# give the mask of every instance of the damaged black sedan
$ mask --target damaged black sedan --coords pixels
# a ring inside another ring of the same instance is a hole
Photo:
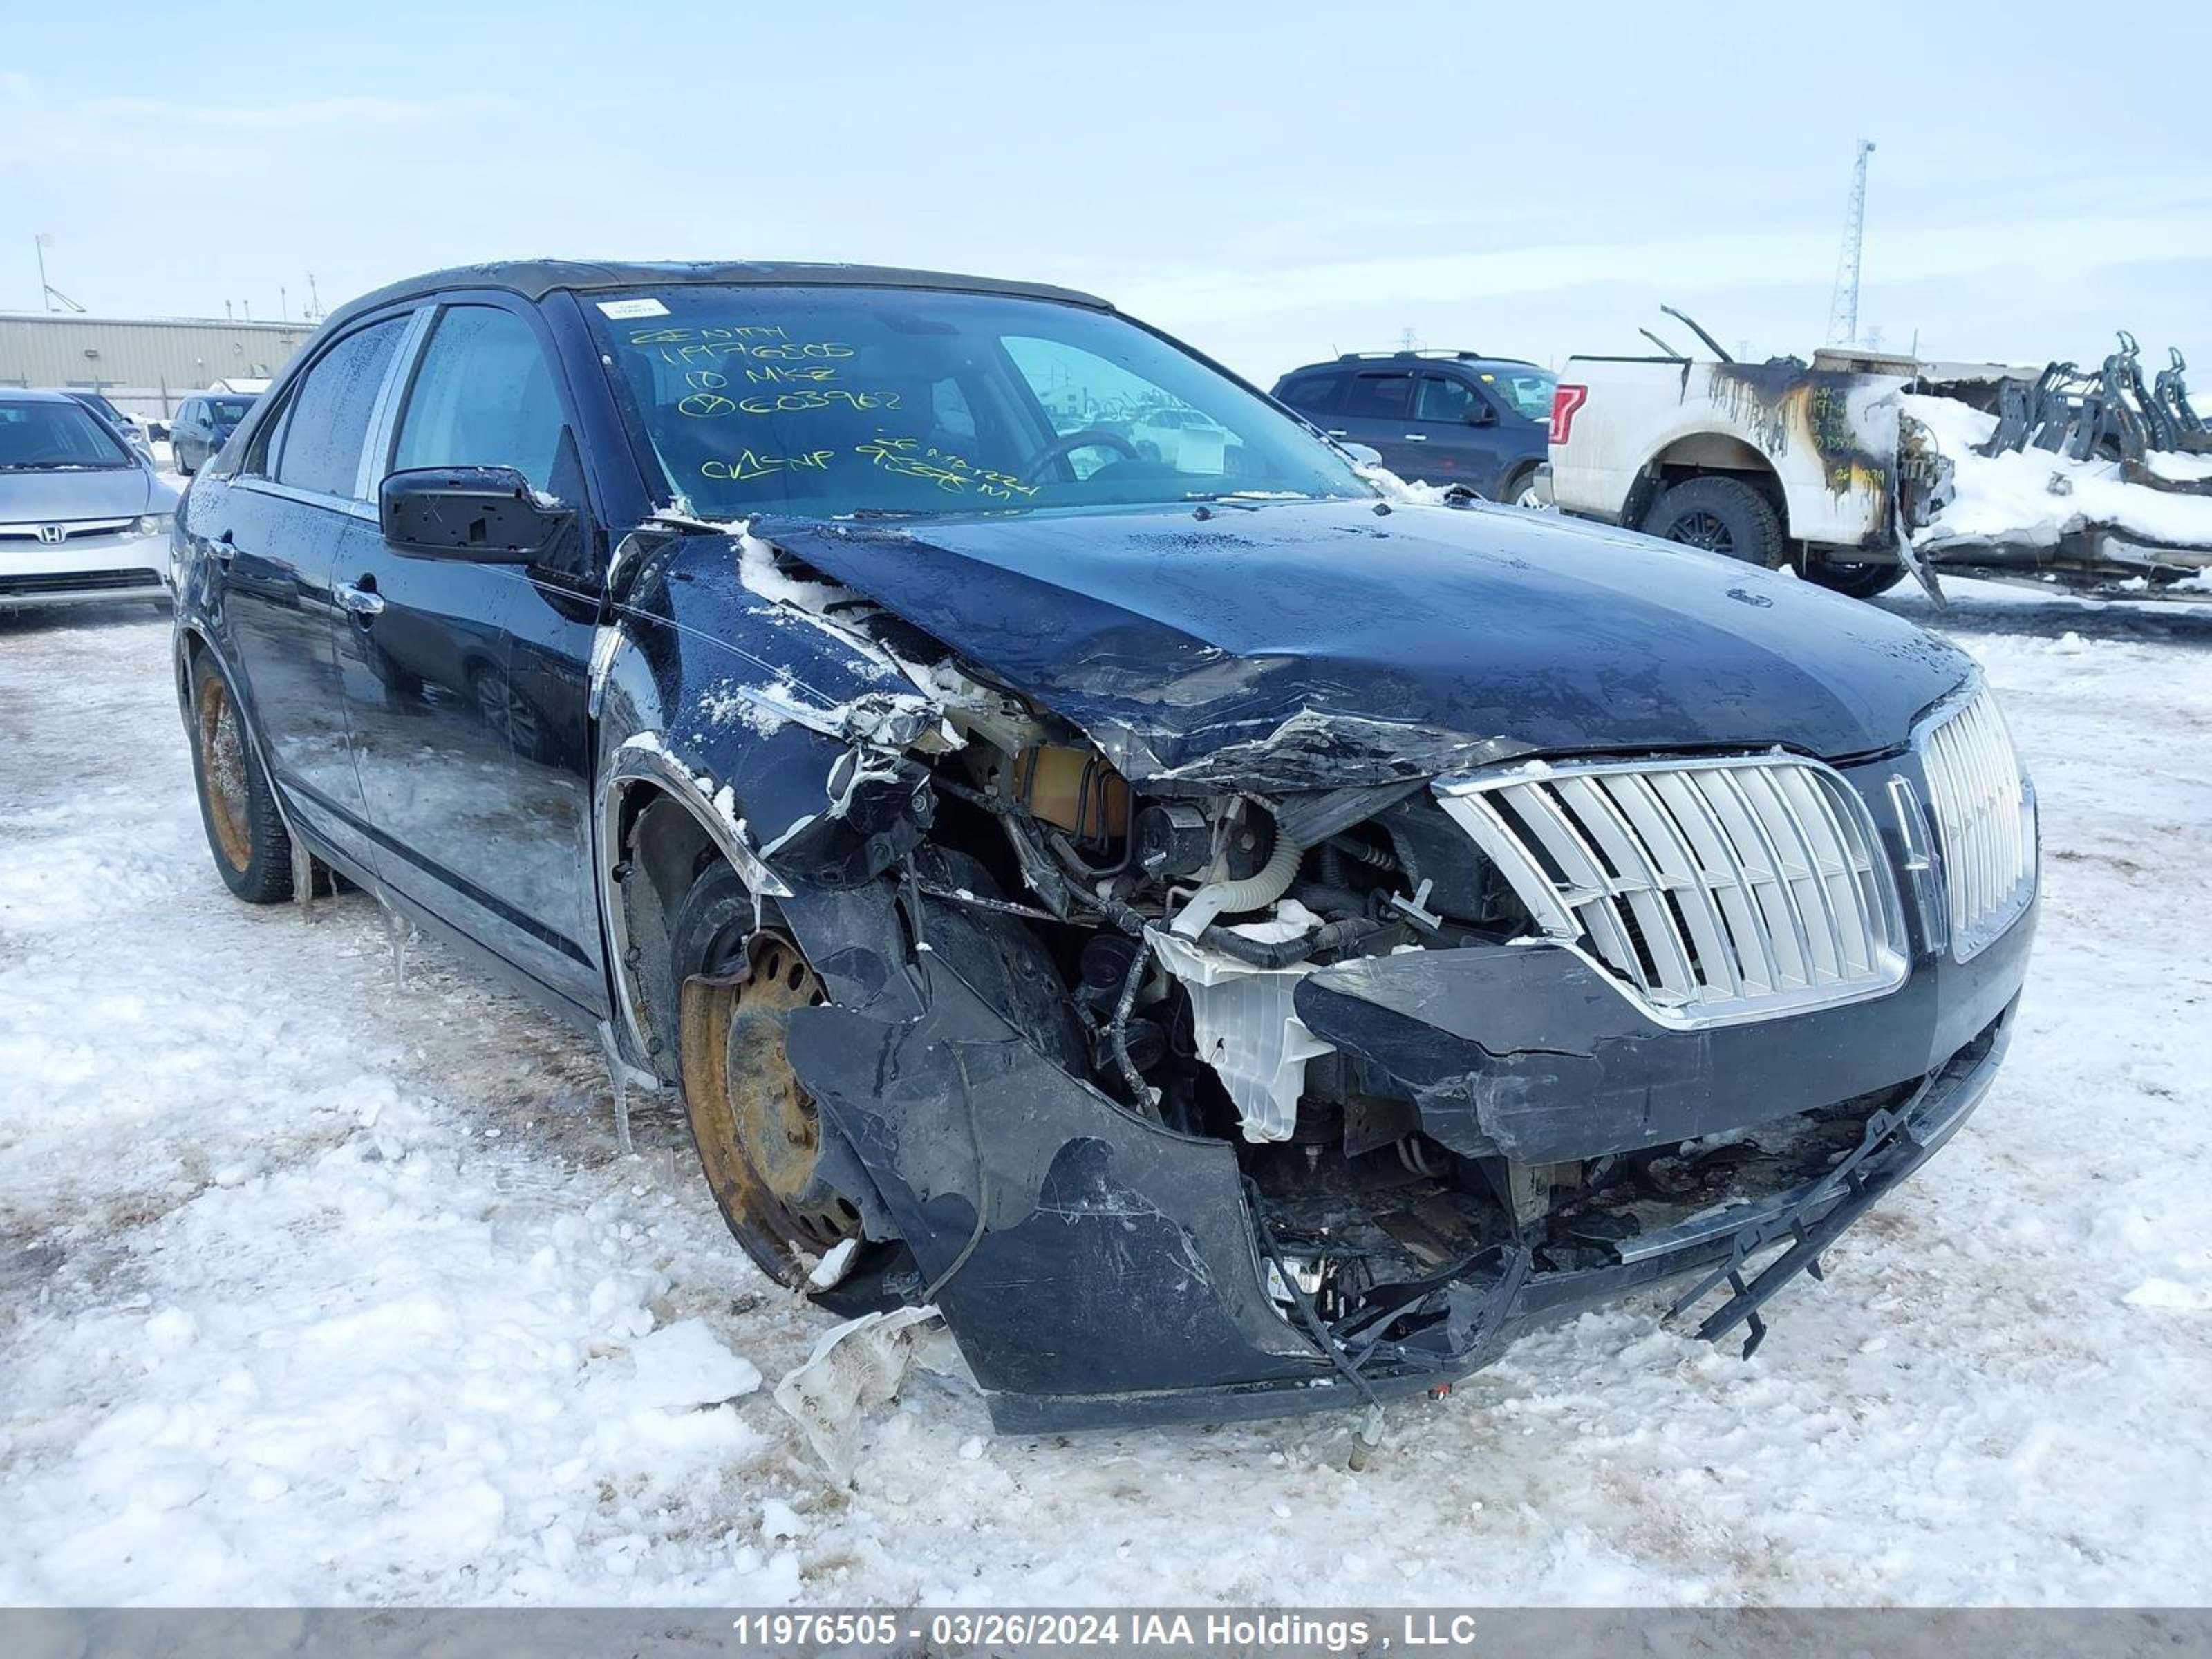
[[[334,315],[191,489],[176,522],[178,678],[216,866],[241,898],[304,900],[335,870],[597,1033],[617,1075],[679,1089],[715,1199],[762,1269],[839,1310],[937,1306],[1006,1428],[1265,1415],[1438,1387],[1534,1324],[1670,1279],[1711,1334],[1759,1335],[1768,1300],[1950,1136],[1990,1085],[2027,968],[2038,882],[2034,801],[1997,709],[1966,658],[1901,621],[1742,563],[1507,507],[1412,504],[1277,404],[1191,351],[1079,293],[910,271],[802,265],[635,266],[527,264],[450,271],[376,293]]]

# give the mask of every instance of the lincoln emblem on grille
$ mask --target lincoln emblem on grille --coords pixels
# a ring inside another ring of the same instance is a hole
[[[64,526],[58,525],[45,525],[38,527],[39,540],[44,544],[58,544],[63,543],[65,538]]]

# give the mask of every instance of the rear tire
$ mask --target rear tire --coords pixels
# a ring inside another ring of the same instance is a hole
[[[1829,561],[1816,558],[1808,561],[1803,571],[1806,580],[1844,596],[1869,600],[1890,590],[1908,574],[1902,565]]]
[[[219,874],[237,898],[255,905],[283,902],[294,896],[292,843],[228,683],[203,653],[192,663],[189,716],[195,781],[206,837]]]
[[[1644,532],[1772,569],[1784,562],[1784,538],[1781,520],[1769,500],[1755,488],[1735,478],[1717,476],[1692,477],[1662,492],[1643,522]]]

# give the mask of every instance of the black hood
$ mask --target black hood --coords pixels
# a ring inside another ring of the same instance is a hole
[[[1785,576],[1643,537],[1506,508],[1400,507],[1385,514],[1364,501],[1219,506],[1204,520],[1188,508],[919,520],[888,527],[763,517],[754,533],[896,613],[1085,732],[1133,779],[1331,787],[1448,771],[1527,753],[1782,746],[1834,760],[1901,746],[1916,716],[1971,672],[1962,653],[1905,621]]]

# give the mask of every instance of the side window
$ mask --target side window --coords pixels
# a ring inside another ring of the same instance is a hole
[[[1416,418],[1422,421],[1463,423],[1478,395],[1463,382],[1455,378],[1433,374],[1422,376],[1419,384]]]
[[[441,314],[414,379],[400,421],[392,470],[458,465],[507,466],[518,470],[539,490],[550,489],[563,426],[562,409],[547,362],[528,324],[512,312],[486,306],[456,306]]]
[[[1403,420],[1410,416],[1413,398],[1413,376],[1401,373],[1361,374],[1355,379],[1346,412],[1349,416],[1381,420]]]
[[[312,365],[294,391],[283,415],[282,444],[275,454],[275,481],[290,487],[340,498],[356,499],[362,450],[375,402],[405,322],[397,317],[370,325],[340,340]]]
[[[1338,374],[1320,374],[1300,376],[1285,388],[1284,401],[1301,411],[1313,413],[1334,413],[1340,408],[1348,376]]]

